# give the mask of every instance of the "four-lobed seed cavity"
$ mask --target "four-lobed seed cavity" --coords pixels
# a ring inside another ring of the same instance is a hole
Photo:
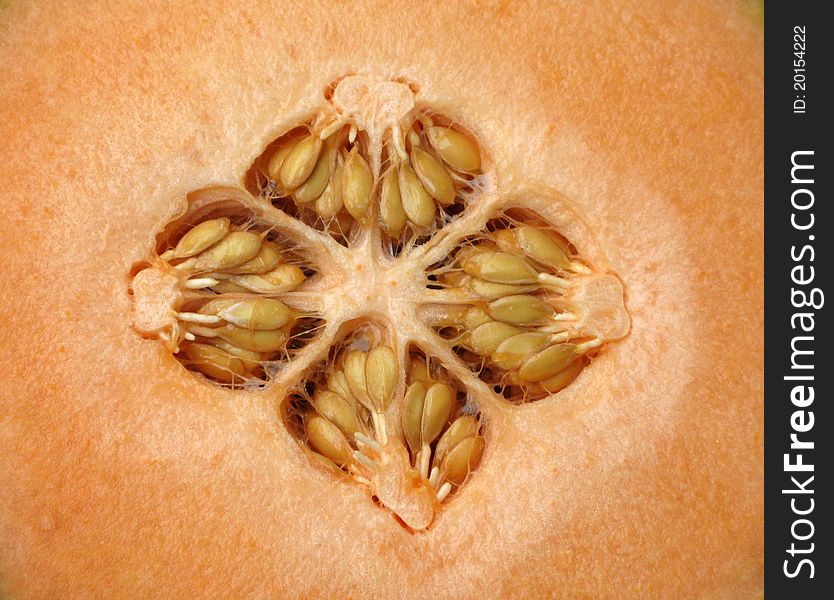
[[[614,274],[597,271],[551,223],[523,207],[504,210],[479,231],[480,225],[455,233],[460,245],[435,265],[434,234],[498,186],[479,141],[461,125],[416,102],[416,87],[400,81],[377,81],[351,75],[330,86],[317,113],[278,136],[251,165],[241,187],[207,188],[189,194],[187,210],[158,233],[155,250],[133,270],[134,329],[145,337],[161,340],[185,367],[202,380],[237,390],[263,388],[277,380],[288,393],[281,401],[283,421],[319,471],[368,488],[368,494],[413,532],[429,528],[443,504],[452,501],[476,473],[487,450],[488,432],[478,403],[533,401],[554,394],[570,384],[609,342],[627,335],[630,325],[622,284]],[[398,328],[398,319],[417,317],[440,334],[436,342],[453,347],[459,360],[499,394],[471,390],[450,372],[462,373],[463,365],[442,364],[411,336],[420,326]]]
[[[230,213],[221,209],[218,214],[187,215],[171,225],[161,238],[159,254],[134,277],[133,287],[137,316],[153,311],[156,317],[154,327],[134,325],[143,333],[163,340],[184,365],[216,382],[233,387],[262,384],[268,381],[319,324],[319,320],[294,299],[294,294],[313,272],[294,253],[290,243],[249,215]]]
[[[330,102],[323,105],[315,116],[283,134],[270,144],[248,171],[245,182],[248,190],[315,228],[326,231],[340,243],[347,245],[364,232],[378,235],[393,253],[399,253],[403,247],[425,241],[464,209],[483,185],[483,154],[474,137],[444,117],[405,101],[404,94],[414,94],[405,84],[393,82],[383,92],[396,96],[397,102],[375,102],[376,112],[351,108],[351,103],[359,102],[368,92],[366,82],[347,78],[335,86]]]
[[[476,403],[470,399],[464,386],[437,363],[415,348],[409,348],[403,357],[397,355],[395,342],[381,329],[369,325],[353,331],[335,351],[296,388],[285,404],[285,421],[301,443],[311,451],[311,456],[326,469],[343,475],[347,474],[411,530],[423,530],[430,526],[440,505],[463,485],[480,463],[485,447],[484,427]]]
[[[560,391],[573,381],[605,343],[624,337],[629,332],[630,320],[624,306],[624,293],[621,283],[614,275],[594,272],[579,256],[574,246],[538,215],[523,211],[521,218],[506,214],[491,221],[482,233],[472,238],[448,259],[434,266],[430,274],[430,287],[442,289],[445,302],[424,307],[423,314],[426,320],[455,347],[458,354],[480,377],[513,402],[536,400]]]

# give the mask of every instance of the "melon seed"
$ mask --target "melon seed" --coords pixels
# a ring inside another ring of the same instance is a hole
[[[280,182],[280,174],[281,168],[287,156],[297,143],[296,140],[291,140],[278,147],[272,155],[268,163],[266,170],[268,176],[272,181]]]
[[[250,373],[259,367],[264,360],[266,360],[268,355],[243,349],[218,338],[211,339],[211,344],[224,351],[240,359],[247,370]]]
[[[561,390],[574,381],[584,366],[585,361],[581,358],[577,358],[570,363],[561,371],[547,379],[540,382],[541,387],[546,391],[550,393],[555,393]]]
[[[411,360],[408,372],[408,382],[411,383],[417,381],[427,382],[430,381],[429,366],[427,362],[416,357]]]
[[[228,234],[221,240],[194,258],[194,264],[190,268],[195,271],[220,271],[243,264],[253,258],[259,253],[263,241],[259,234],[249,231],[235,231]]]
[[[315,201],[313,207],[315,212],[323,219],[331,219],[342,210],[343,204],[341,188],[341,181],[343,169],[343,159],[338,155],[332,176],[323,192]]]
[[[532,326],[546,322],[553,314],[553,308],[537,296],[529,295],[513,295],[500,298],[491,302],[488,307],[488,312],[494,319],[512,324]]]
[[[454,202],[456,194],[454,183],[441,163],[423,149],[416,146],[412,148],[411,158],[414,170],[426,191],[441,204],[445,206],[450,205]]]
[[[385,409],[392,397],[397,384],[398,370],[398,365],[396,357],[392,349],[386,346],[378,346],[368,353],[365,365],[365,376],[367,392],[377,410],[381,412]]]
[[[230,219],[223,217],[202,222],[191,229],[179,240],[173,252],[173,258],[187,258],[199,254],[225,237],[229,231],[230,225]]]
[[[557,241],[550,235],[546,232],[531,226],[525,226],[518,228],[516,235],[519,244],[523,251],[534,260],[546,266],[557,268],[567,268],[571,266],[571,262],[569,257]]]
[[[399,187],[401,195],[403,208],[409,220],[418,227],[427,227],[434,222],[436,211],[436,204],[420,182],[413,169],[408,164],[402,164],[399,169]]]
[[[435,448],[434,464],[439,466],[445,457],[451,449],[463,440],[478,435],[479,425],[477,420],[474,416],[468,415],[463,415],[456,418],[440,438]]]
[[[258,275],[243,275],[230,277],[230,282],[253,292],[269,294],[284,293],[295,289],[304,282],[306,278],[302,270],[297,265],[281,264],[271,271]]]
[[[481,296],[488,299],[493,299],[508,295],[519,294],[535,291],[538,286],[532,285],[521,285],[502,283],[495,283],[475,278],[469,280],[468,284],[472,291]]]
[[[257,298],[240,300],[227,307],[220,310],[217,314],[226,321],[242,328],[257,330],[269,330],[281,328],[290,322],[294,316],[295,312],[285,304],[277,300],[269,298]]]
[[[258,253],[256,256],[240,265],[228,270],[232,273],[237,274],[260,274],[268,272],[277,266],[283,258],[278,245],[273,242],[264,240]]]
[[[358,150],[358,146],[354,146],[345,161],[341,182],[342,201],[349,214],[362,224],[366,223],[370,206],[370,196],[373,185],[373,176],[367,163]]]
[[[433,384],[426,390],[421,421],[421,440],[423,445],[431,444],[443,430],[447,423],[451,413],[455,396],[454,392],[451,387],[444,383],[438,382]]]
[[[514,370],[519,368],[528,356],[542,349],[548,343],[550,335],[536,332],[526,332],[508,338],[501,342],[492,354],[491,359],[496,366],[505,370]]]
[[[577,345],[565,343],[551,346],[528,358],[521,366],[518,373],[520,380],[528,382],[540,382],[554,376],[567,367],[569,363],[577,357]]]
[[[191,365],[204,374],[223,383],[234,383],[236,380],[246,378],[246,369],[242,360],[212,345],[199,343],[189,343],[184,345],[183,349],[189,360]]]
[[[336,150],[332,146],[328,145],[321,153],[308,179],[299,187],[293,193],[293,199],[298,203],[308,203],[318,198],[324,191],[330,179]]]
[[[216,330],[217,335],[222,339],[240,348],[257,352],[275,352],[283,348],[288,338],[288,334],[282,330],[277,329],[264,331],[250,330],[237,327],[230,324]]]
[[[510,324],[497,321],[489,321],[478,326],[469,332],[467,340],[467,347],[477,354],[482,355],[488,355],[495,351],[503,341],[522,332],[522,330]]]
[[[456,485],[460,485],[466,478],[473,468],[477,466],[481,459],[484,449],[484,440],[480,437],[468,437],[460,442],[450,450],[441,464],[440,469],[444,479]]]
[[[307,135],[292,147],[281,165],[280,172],[280,182],[283,188],[289,190],[294,190],[307,180],[315,167],[322,148],[322,140],[316,135]]]
[[[427,388],[426,384],[421,381],[415,381],[408,388],[404,397],[403,422],[403,432],[407,443],[412,453],[415,454],[422,448],[422,418]]]
[[[343,362],[343,369],[348,385],[353,396],[367,409],[373,411],[375,407],[367,391],[366,378],[366,371],[367,353],[359,350],[351,350],[344,355]]]
[[[312,449],[342,468],[352,463],[353,452],[347,440],[338,427],[326,418],[315,414],[308,417],[306,423],[306,429],[309,443]]]
[[[465,259],[461,265],[464,271],[471,276],[493,283],[510,284],[518,285],[538,283],[538,273],[533,267],[520,257],[504,252],[487,251],[475,254]]]
[[[361,432],[362,430],[357,414],[353,407],[347,400],[337,393],[327,390],[322,390],[315,394],[312,402],[313,406],[318,413],[331,421],[348,439],[352,438],[355,432]]]
[[[340,395],[347,400],[351,400],[353,397],[343,371],[337,370],[329,376],[327,383],[327,388],[332,391]]]
[[[480,169],[481,164],[479,152],[475,142],[466,135],[453,129],[445,127],[434,126],[427,128],[427,135],[430,143],[442,160],[456,170],[467,172],[474,172]]]
[[[380,195],[380,218],[390,234],[394,237],[399,237],[407,221],[407,216],[404,210],[400,192],[398,179],[394,171],[390,171],[383,176]]]

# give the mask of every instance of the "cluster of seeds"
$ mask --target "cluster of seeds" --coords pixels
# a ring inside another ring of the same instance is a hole
[[[458,390],[450,382],[447,376],[438,369],[433,373],[427,360],[421,356],[417,356],[412,359],[407,379],[408,385],[404,398],[402,420],[402,430],[412,457],[412,463],[423,479],[427,479],[441,501],[449,494],[453,486],[460,486],[480,461],[484,450],[484,439],[481,433],[481,424],[476,412],[469,407],[458,402]]]
[[[357,129],[343,126],[333,132],[328,129],[318,131],[311,126],[303,133],[290,135],[280,141],[272,153],[265,168],[266,182],[263,189],[271,199],[290,198],[299,210],[311,211],[324,223],[331,223],[340,218],[345,222],[344,212],[361,225],[368,224],[374,180],[370,167],[363,154],[361,140],[357,139]]]
[[[289,132],[271,144],[250,170],[249,185],[252,191],[309,224],[328,231],[340,241],[346,241],[355,227],[369,227],[375,220],[388,236],[399,243],[406,235],[425,236],[462,208],[462,195],[471,191],[481,170],[481,154],[477,144],[469,135],[426,114],[407,117],[405,124],[389,128],[379,156],[372,156],[366,135],[354,124],[338,119],[329,123],[322,117]]]
[[[403,374],[393,349],[385,343],[376,344],[367,337],[359,337],[338,354],[297,396],[292,415],[300,425],[298,433],[320,462],[332,469],[349,473],[359,482],[371,484],[398,451],[407,447],[409,478],[430,489],[438,502],[442,502],[454,488],[460,486],[480,461],[485,446],[477,411],[459,401],[459,388],[439,367],[432,370],[423,355],[413,355],[407,373]],[[399,383],[404,377],[406,386],[404,394]]]
[[[267,239],[265,234],[232,225],[228,218],[222,217],[205,221],[192,228],[182,237],[174,248],[163,253],[160,257],[189,278],[184,284],[187,289],[206,289],[218,293],[238,293],[279,294],[293,291],[305,281],[306,277],[299,265],[286,261],[281,245]]]
[[[182,279],[184,289],[189,295],[176,313],[177,326],[172,334],[179,355],[192,368],[221,383],[233,384],[262,379],[265,373],[264,366],[284,354],[294,326],[302,315],[278,299],[265,296],[290,292],[306,280],[306,276],[299,266],[286,260],[285,251],[277,242],[266,239],[266,234],[235,225],[226,216],[204,221],[191,228],[180,238],[175,247],[164,252],[161,257]]]
[[[360,448],[379,449],[389,441],[386,423],[386,412],[393,398],[399,375],[398,362],[392,348],[386,345],[378,345],[370,350],[348,349],[339,356],[324,386],[313,393],[310,403],[313,410],[306,415],[305,424],[308,442],[311,448],[335,466],[353,472],[372,467],[372,461]]]
[[[400,128],[393,128],[387,144],[387,169],[382,176],[379,198],[379,218],[386,232],[395,239],[400,238],[407,224],[416,232],[422,232],[435,224],[443,209],[456,203],[460,189],[469,187],[472,179],[481,170],[481,158],[477,145],[469,136],[449,126],[436,125],[429,116],[421,115],[404,136]]]
[[[572,326],[577,316],[567,310],[563,299],[566,292],[591,270],[573,257],[568,241],[552,230],[532,225],[519,225],[496,230],[461,250],[450,264],[440,268],[435,280],[463,302],[440,307],[432,312],[433,324],[459,348],[460,354],[480,371],[482,378],[500,386],[521,386],[523,399],[557,392],[570,383],[587,363],[586,354],[602,344],[603,340],[585,335]]]

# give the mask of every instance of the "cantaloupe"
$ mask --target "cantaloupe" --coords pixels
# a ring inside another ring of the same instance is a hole
[[[762,31],[758,6],[742,2],[513,3],[483,0],[452,3],[0,3],[0,198],[3,381],[0,406],[0,594],[12,597],[536,598],[751,597],[762,592]]]

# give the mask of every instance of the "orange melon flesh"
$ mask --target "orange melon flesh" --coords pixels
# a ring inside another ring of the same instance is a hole
[[[172,597],[752,597],[762,590],[762,28],[752,4],[699,0],[688,4],[627,2],[522,4],[496,1],[448,3],[290,3],[194,4],[0,3],[0,61],[0,189],[2,390],[0,394],[0,593],[20,597],[149,596]],[[625,282],[632,331],[556,397],[501,412],[480,469],[427,533],[410,534],[355,486],[338,484],[315,473],[275,414],[282,390],[235,394],[189,375],[161,344],[140,338],[131,327],[132,303],[127,291],[130,268],[153,249],[153,234],[183,207],[185,193],[210,185],[240,185],[248,166],[278,134],[310,115],[328,82],[350,72],[417,82],[422,100],[465,124],[488,150],[504,190],[530,201]]]

